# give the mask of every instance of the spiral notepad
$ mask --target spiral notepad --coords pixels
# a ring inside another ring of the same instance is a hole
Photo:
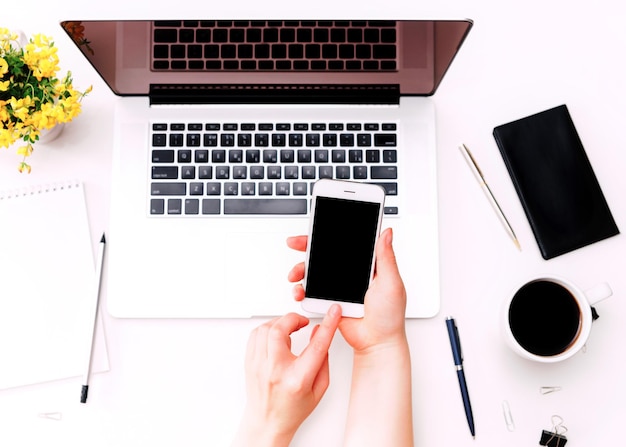
[[[0,193],[0,389],[43,382],[82,375],[85,367],[85,339],[86,329],[93,321],[93,315],[89,316],[90,304],[94,298],[95,269],[83,187],[80,182],[74,181],[19,189]],[[100,325],[96,338],[102,345],[95,348],[93,371],[102,371],[109,368]]]

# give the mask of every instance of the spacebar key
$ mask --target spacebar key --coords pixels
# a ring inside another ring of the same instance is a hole
[[[261,214],[282,215],[307,214],[307,199],[224,199],[224,214],[249,214],[256,215]]]

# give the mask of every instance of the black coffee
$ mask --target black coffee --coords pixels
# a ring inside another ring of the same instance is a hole
[[[581,311],[575,299],[567,289],[560,285],[549,281],[535,281],[525,285],[516,293],[509,307],[509,324],[514,337],[525,350],[539,356],[552,356],[564,352],[577,338],[581,321]]]

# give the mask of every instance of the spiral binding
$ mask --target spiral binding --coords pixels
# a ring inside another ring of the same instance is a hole
[[[4,200],[17,199],[23,197],[41,194],[67,189],[78,188],[81,186],[81,182],[77,180],[73,180],[69,181],[47,183],[40,185],[32,185],[4,191],[0,191],[0,201]]]

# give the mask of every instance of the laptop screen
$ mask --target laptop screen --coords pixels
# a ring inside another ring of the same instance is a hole
[[[356,21],[200,20],[170,20],[166,21],[64,21],[61,25],[116,95],[148,95],[158,86],[187,86],[198,88],[262,86],[275,90],[288,87],[295,92],[304,86],[311,92],[318,86],[340,86],[343,93],[349,92],[349,86],[369,86],[372,90],[393,88],[400,95],[433,95],[472,25],[470,20],[401,21],[385,20]]]

